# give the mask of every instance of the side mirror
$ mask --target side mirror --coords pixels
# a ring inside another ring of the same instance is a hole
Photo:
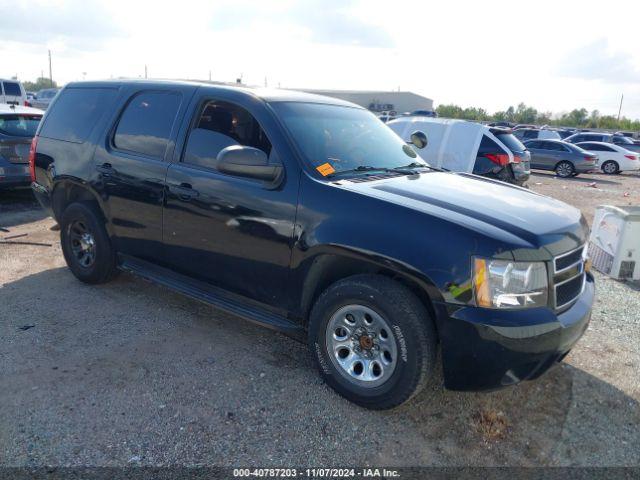
[[[237,145],[232,145],[221,150],[217,156],[217,169],[221,172],[230,175],[255,179],[270,182],[277,180],[280,176],[282,172],[282,165],[277,165],[269,164],[267,154],[261,150],[252,147]]]
[[[425,133],[421,131],[416,131],[411,134],[410,139],[410,143],[414,145],[417,149],[422,149],[426,147],[428,143],[427,137]]]

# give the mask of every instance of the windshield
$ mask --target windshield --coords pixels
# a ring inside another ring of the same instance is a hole
[[[614,137],[613,138],[615,143],[622,144],[634,144],[634,142],[630,139],[628,137],[622,136],[616,136]]]
[[[12,136],[32,137],[35,135],[41,116],[9,115],[5,116],[0,116],[0,133]]]
[[[418,158],[413,150],[402,141],[398,136],[371,113],[362,109],[333,105],[293,102],[277,102],[271,104],[307,161],[323,176],[372,167],[383,169],[391,169],[406,166],[410,164],[427,164]]]

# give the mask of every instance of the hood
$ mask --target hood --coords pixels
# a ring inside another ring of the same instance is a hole
[[[500,182],[468,174],[441,172],[427,172],[416,175],[396,177],[366,182],[353,182],[346,180],[339,182],[339,187],[346,189],[445,219],[495,237],[499,231],[521,239],[533,248],[547,246],[552,256],[566,251],[585,243],[588,233],[587,223],[579,210],[563,202],[527,190]]]

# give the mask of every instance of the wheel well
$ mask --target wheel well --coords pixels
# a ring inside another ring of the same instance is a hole
[[[71,204],[76,202],[80,202],[92,204],[96,208],[96,212],[100,212],[102,215],[102,210],[96,197],[91,191],[84,187],[71,182],[65,182],[56,186],[52,195],[52,207],[55,218],[58,222],[60,220],[65,209]]]
[[[322,255],[314,260],[304,284],[301,304],[305,325],[308,319],[309,312],[319,296],[332,284],[347,277],[360,274],[373,274],[385,276],[399,282],[413,292],[427,309],[434,322],[434,326],[437,326],[435,309],[433,307],[431,296],[419,282],[408,276],[388,268],[361,260],[335,255]]]

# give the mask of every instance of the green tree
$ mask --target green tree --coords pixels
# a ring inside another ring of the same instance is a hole
[[[55,81],[51,82],[49,78],[39,77],[35,82],[27,81],[23,81],[22,83],[26,91],[32,91],[36,92],[43,89],[48,88],[55,88],[58,86]]]

